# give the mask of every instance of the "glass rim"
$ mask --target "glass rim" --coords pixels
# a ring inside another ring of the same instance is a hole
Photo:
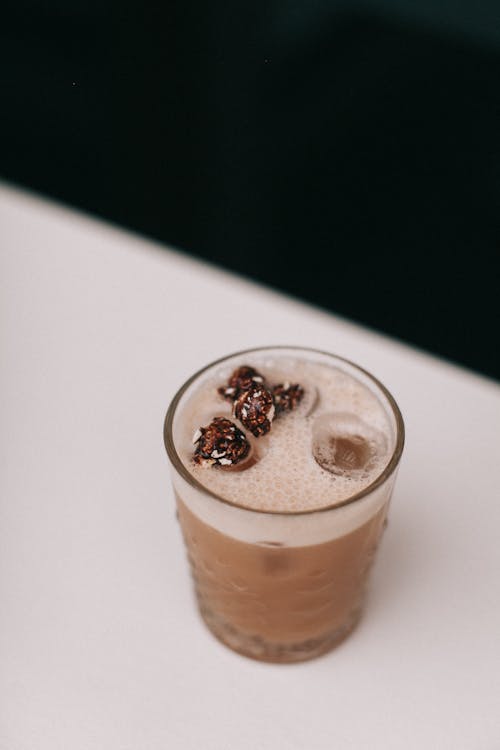
[[[371,373],[348,359],[323,350],[295,345],[272,345],[241,350],[216,359],[200,369],[190,376],[176,392],[169,405],[164,422],[164,444],[172,466],[191,486],[219,502],[244,511],[275,516],[289,516],[308,515],[327,512],[352,504],[364,498],[386,482],[397,468],[403,451],[405,440],[405,429],[402,414],[394,398],[388,389]],[[215,366],[236,357],[273,350],[292,350],[325,356],[345,364],[361,373],[375,384],[387,400],[395,420],[396,430],[396,440],[390,459],[384,469],[369,485],[342,501],[318,508],[288,511],[284,510],[260,509],[236,503],[214,492],[201,483],[191,474],[182,461],[175,446],[172,427],[177,407],[183,395],[194,381],[205,372]]]

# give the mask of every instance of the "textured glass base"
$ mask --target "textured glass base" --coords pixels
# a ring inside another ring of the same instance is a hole
[[[232,626],[216,617],[208,610],[204,608],[199,611],[207,626],[214,636],[225,645],[242,655],[261,661],[276,663],[293,663],[309,660],[321,656],[341,643],[354,629],[360,620],[361,610],[354,612],[346,623],[340,628],[323,636],[294,643],[286,643],[282,644],[268,641],[259,636],[250,636],[237,630]]]

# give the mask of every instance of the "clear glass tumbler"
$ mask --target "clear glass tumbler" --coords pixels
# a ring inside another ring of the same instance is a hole
[[[211,363],[191,377],[174,396],[165,418],[164,439],[170,463],[178,515],[189,559],[199,610],[207,626],[218,639],[237,652],[264,661],[287,663],[310,659],[330,650],[351,632],[360,618],[369,574],[386,521],[389,504],[404,443],[404,424],[397,404],[385,387],[369,373],[349,361],[331,354],[299,347],[267,347],[237,353]],[[267,352],[330,365],[357,379],[376,396],[385,411],[390,429],[390,457],[384,469],[366,488],[337,504],[318,509],[295,512],[259,511],[240,504],[236,505],[206,488],[192,475],[179,456],[176,439],[184,405],[194,391],[223,366],[235,367]]]

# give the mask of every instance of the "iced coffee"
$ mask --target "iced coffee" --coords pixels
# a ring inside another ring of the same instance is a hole
[[[403,424],[397,405],[383,386],[365,371],[338,357],[307,349],[276,347],[242,352],[212,364],[189,380],[174,397],[165,421],[165,441],[171,464],[178,515],[184,537],[200,613],[214,635],[236,651],[258,659],[279,662],[301,661],[328,651],[350,633],[360,618],[368,576],[384,526],[403,442]]]

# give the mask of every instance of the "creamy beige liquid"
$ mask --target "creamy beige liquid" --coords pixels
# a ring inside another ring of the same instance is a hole
[[[243,363],[254,366],[271,384],[286,381],[302,383],[306,396],[296,411],[277,417],[268,436],[251,441],[253,456],[247,467],[239,470],[193,464],[192,436],[196,429],[209,423],[213,416],[231,416],[230,407],[217,395],[217,387],[224,384],[234,367],[234,362],[206,378],[185,402],[177,420],[175,439],[179,455],[193,477],[214,493],[241,508],[236,508],[200,494],[184,480],[175,482],[179,518],[188,551],[200,612],[214,635],[240,653],[268,661],[296,661],[320,654],[339,642],[354,626],[360,614],[367,577],[384,525],[392,482],[353,504],[342,505],[349,497],[370,485],[385,468],[394,445],[394,436],[386,411],[375,394],[353,377],[325,364],[275,357],[245,359]],[[354,415],[356,430],[376,450],[365,467],[335,474],[319,465],[313,454],[318,432],[328,448],[328,425],[343,427],[345,414]],[[304,513],[337,504],[338,508],[320,513]]]
[[[186,544],[201,615],[218,638],[236,650],[259,659],[273,661],[296,661],[318,655],[328,650],[352,630],[360,615],[366,580],[383,529],[385,509],[381,509],[367,522],[350,533],[328,542],[306,546],[281,547],[247,543],[221,533],[195,516],[178,497],[178,512]]]

